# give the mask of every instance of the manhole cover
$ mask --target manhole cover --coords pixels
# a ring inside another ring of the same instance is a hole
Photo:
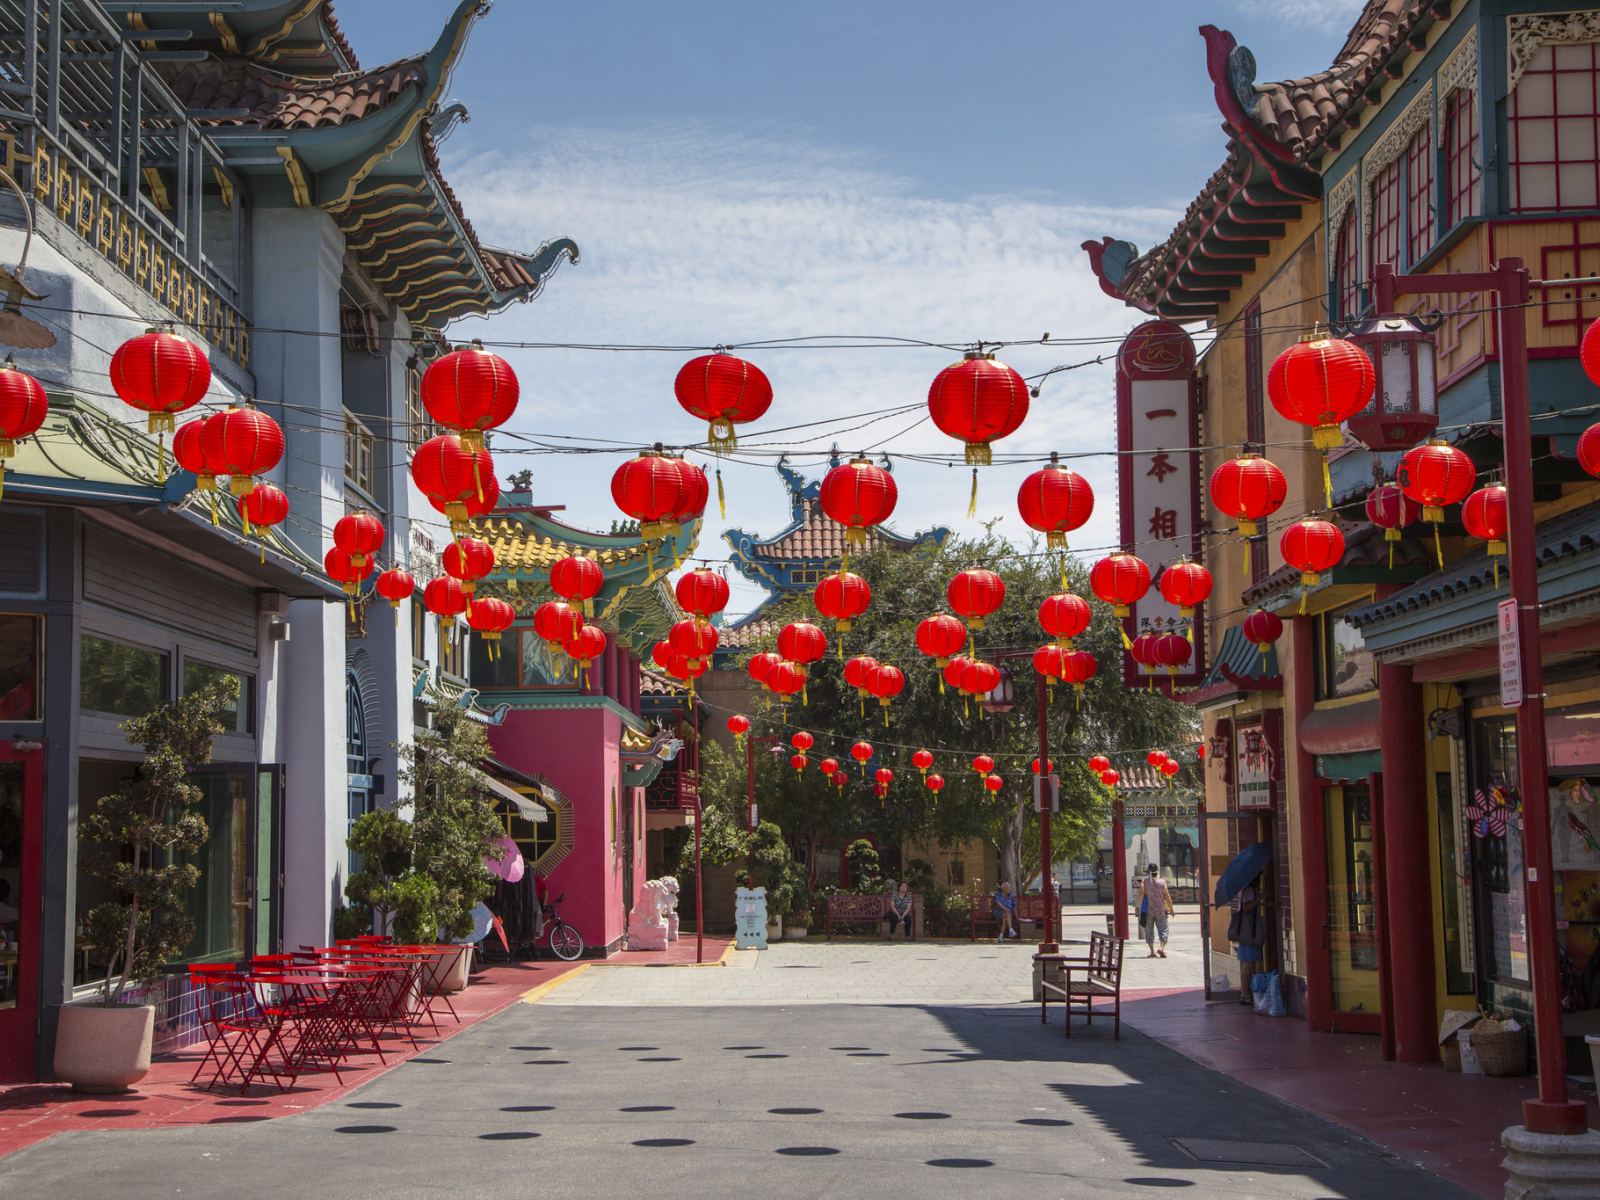
[[[1172,1138],[1173,1143],[1200,1162],[1247,1164],[1269,1166],[1324,1168],[1329,1165],[1297,1145],[1279,1143],[1225,1140],[1204,1138]]]

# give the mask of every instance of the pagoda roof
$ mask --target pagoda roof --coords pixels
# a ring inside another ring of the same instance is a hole
[[[950,530],[939,526],[907,538],[878,525],[867,530],[867,546],[849,547],[845,540],[845,528],[822,513],[819,502],[820,480],[807,481],[801,474],[780,462],[776,469],[790,496],[791,520],[787,527],[771,538],[760,538],[741,529],[728,529],[722,534],[731,551],[730,562],[743,575],[775,595],[800,590],[816,580],[796,580],[793,568],[809,566],[819,569],[841,561],[847,552],[858,554],[885,547],[902,550],[941,545],[950,535]]]
[[[515,501],[528,498],[526,493],[509,493],[510,503],[473,522],[472,533],[494,548],[496,566],[487,579],[487,594],[500,595],[522,610],[529,590],[539,597],[548,592],[548,568],[560,558],[580,553],[597,561],[605,573],[604,585],[593,603],[595,619],[617,632],[639,658],[648,660],[653,643],[666,637],[671,625],[682,616],[667,577],[672,568],[695,550],[701,526],[700,518],[688,523],[680,535],[657,540],[641,540],[635,528],[624,526],[620,531],[603,534],[571,527],[553,518],[551,509]]]
[[[579,248],[568,238],[552,238],[528,253],[486,245],[478,237],[442,171],[437,144],[467,115],[463,104],[442,99],[472,25],[491,7],[486,0],[461,0],[431,50],[365,72],[358,70],[324,0],[320,3],[246,5],[253,20],[272,15],[283,41],[296,40],[308,51],[289,68],[248,39],[211,37],[215,49],[202,59],[165,65],[163,76],[195,120],[207,128],[231,169],[251,178],[259,203],[321,207],[343,230],[350,255],[415,328],[436,329],[459,316],[484,315],[536,296],[563,260],[579,261]],[[174,27],[198,29],[203,13],[152,13]],[[307,32],[313,25],[321,31],[319,43]]]
[[[1321,199],[1320,161],[1328,149],[1337,148],[1344,133],[1359,124],[1361,110],[1380,99],[1383,86],[1439,16],[1440,7],[1425,0],[1367,0],[1334,62],[1325,71],[1303,78],[1257,85],[1255,57],[1229,33],[1202,25],[1207,67],[1228,142],[1225,160],[1200,191],[1167,240],[1141,255],[1133,244],[1108,237],[1082,244],[1105,293],[1143,311],[1178,321],[1212,319],[1307,203]]]
[[[237,57],[305,75],[326,75],[359,71],[357,56],[338,25],[332,0],[233,0],[212,10],[201,4],[177,5],[170,0],[101,0],[102,6],[137,29],[188,31],[189,36],[182,47]]]

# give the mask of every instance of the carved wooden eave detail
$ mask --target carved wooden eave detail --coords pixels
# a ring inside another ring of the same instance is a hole
[[[1325,204],[1327,219],[1326,254],[1328,279],[1333,279],[1337,273],[1338,238],[1348,211],[1358,198],[1360,171],[1353,167],[1328,192]],[[1358,244],[1358,277],[1360,273],[1359,261],[1364,249]]]
[[[1397,119],[1393,121],[1374,145],[1362,159],[1361,170],[1365,189],[1369,192],[1378,175],[1402,155],[1414,135],[1423,128],[1430,128],[1434,109],[1433,81],[1429,79]],[[1362,243],[1370,239],[1373,208],[1369,195],[1362,207]]]
[[[1436,78],[1439,103],[1443,105],[1454,90],[1464,90],[1476,94],[1478,90],[1478,48],[1477,29],[1475,25],[1469,27],[1467,33],[1438,70]]]
[[[1519,80],[1541,48],[1548,44],[1578,44],[1600,41],[1600,11],[1592,11],[1555,14],[1530,14],[1514,15],[1507,18],[1508,74],[1507,95],[1514,91]]]

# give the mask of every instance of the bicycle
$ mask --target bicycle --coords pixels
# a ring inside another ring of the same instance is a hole
[[[550,950],[563,961],[574,961],[581,956],[585,948],[583,939],[574,927],[560,919],[557,906],[565,901],[564,894],[545,904],[545,932],[542,936],[547,939]]]

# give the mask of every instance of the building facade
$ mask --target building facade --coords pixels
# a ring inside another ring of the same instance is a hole
[[[194,908],[199,930],[182,961],[228,960],[286,945],[327,942],[349,868],[344,835],[360,812],[401,801],[398,762],[416,720],[429,718],[419,678],[465,685],[466,632],[409,606],[350,605],[320,570],[333,522],[357,507],[379,514],[388,532],[380,565],[412,564],[425,581],[428,545],[449,531],[409,483],[408,450],[431,432],[418,399],[418,377],[451,321],[533,298],[574,245],[560,239],[527,256],[482,245],[441,174],[436,145],[462,113],[443,94],[483,3],[460,3],[430,51],[364,72],[325,3],[249,0],[209,14],[196,7],[68,1],[7,7],[0,32],[18,52],[18,86],[0,119],[0,168],[18,188],[0,196],[0,261],[27,266],[26,286],[0,330],[16,364],[46,385],[50,422],[12,459],[0,524],[0,668],[7,699],[0,714],[1,877],[20,915],[8,924],[0,1018],[0,1080],[37,1078],[49,1070],[55,1009],[94,981],[101,959],[78,930],[101,885],[80,871],[80,818],[131,772],[140,753],[121,736],[122,719],[221,677],[235,695],[203,785],[210,833]],[[287,436],[284,461],[267,477],[290,496],[291,517],[263,541],[247,539],[229,498],[212,507],[108,383],[109,355],[125,340],[160,322],[205,348],[214,379],[198,413],[250,401],[275,418]],[[192,1037],[195,1017],[178,976],[158,990],[158,1049]]]
[[[1204,711],[1208,752],[1206,818],[1213,866],[1246,841],[1271,838],[1275,851],[1268,891],[1277,935],[1268,957],[1289,976],[1291,1004],[1314,1029],[1377,1033],[1402,1061],[1432,1060],[1442,1013],[1482,1006],[1531,1018],[1514,735],[1496,680],[1495,611],[1506,581],[1451,509],[1437,545],[1421,523],[1389,543],[1364,510],[1374,483],[1393,480],[1400,451],[1373,452],[1349,434],[1330,455],[1332,510],[1348,541],[1344,561],[1309,588],[1281,561],[1276,536],[1286,522],[1326,508],[1319,464],[1304,435],[1264,403],[1265,371],[1284,347],[1320,326],[1344,333],[1372,314],[1377,266],[1412,275],[1485,270],[1506,257],[1522,258],[1539,284],[1527,313],[1543,636],[1562,982],[1563,1029],[1534,1032],[1569,1039],[1600,1028],[1600,909],[1594,906],[1600,859],[1589,837],[1600,754],[1588,737],[1600,591],[1589,538],[1600,490],[1574,463],[1574,446],[1595,398],[1576,361],[1579,337],[1600,312],[1594,285],[1562,282],[1596,275],[1600,193],[1595,140],[1600,17],[1593,9],[1492,1],[1451,5],[1371,0],[1328,71],[1284,83],[1256,84],[1254,58],[1220,29],[1201,30],[1217,103],[1229,138],[1228,157],[1167,243],[1141,256],[1111,240],[1088,248],[1107,290],[1147,313],[1215,335],[1201,361],[1207,474],[1239,450],[1263,452],[1287,473],[1289,498],[1265,535],[1241,544],[1214,510],[1207,562],[1217,579],[1207,673],[1188,697]],[[1439,435],[1469,454],[1486,484],[1500,467],[1500,373],[1494,296],[1421,295],[1400,305],[1426,320],[1434,342]],[[1257,607],[1279,612],[1288,632],[1263,656],[1238,627]],[[1213,945],[1225,952],[1225,911],[1212,919]]]

